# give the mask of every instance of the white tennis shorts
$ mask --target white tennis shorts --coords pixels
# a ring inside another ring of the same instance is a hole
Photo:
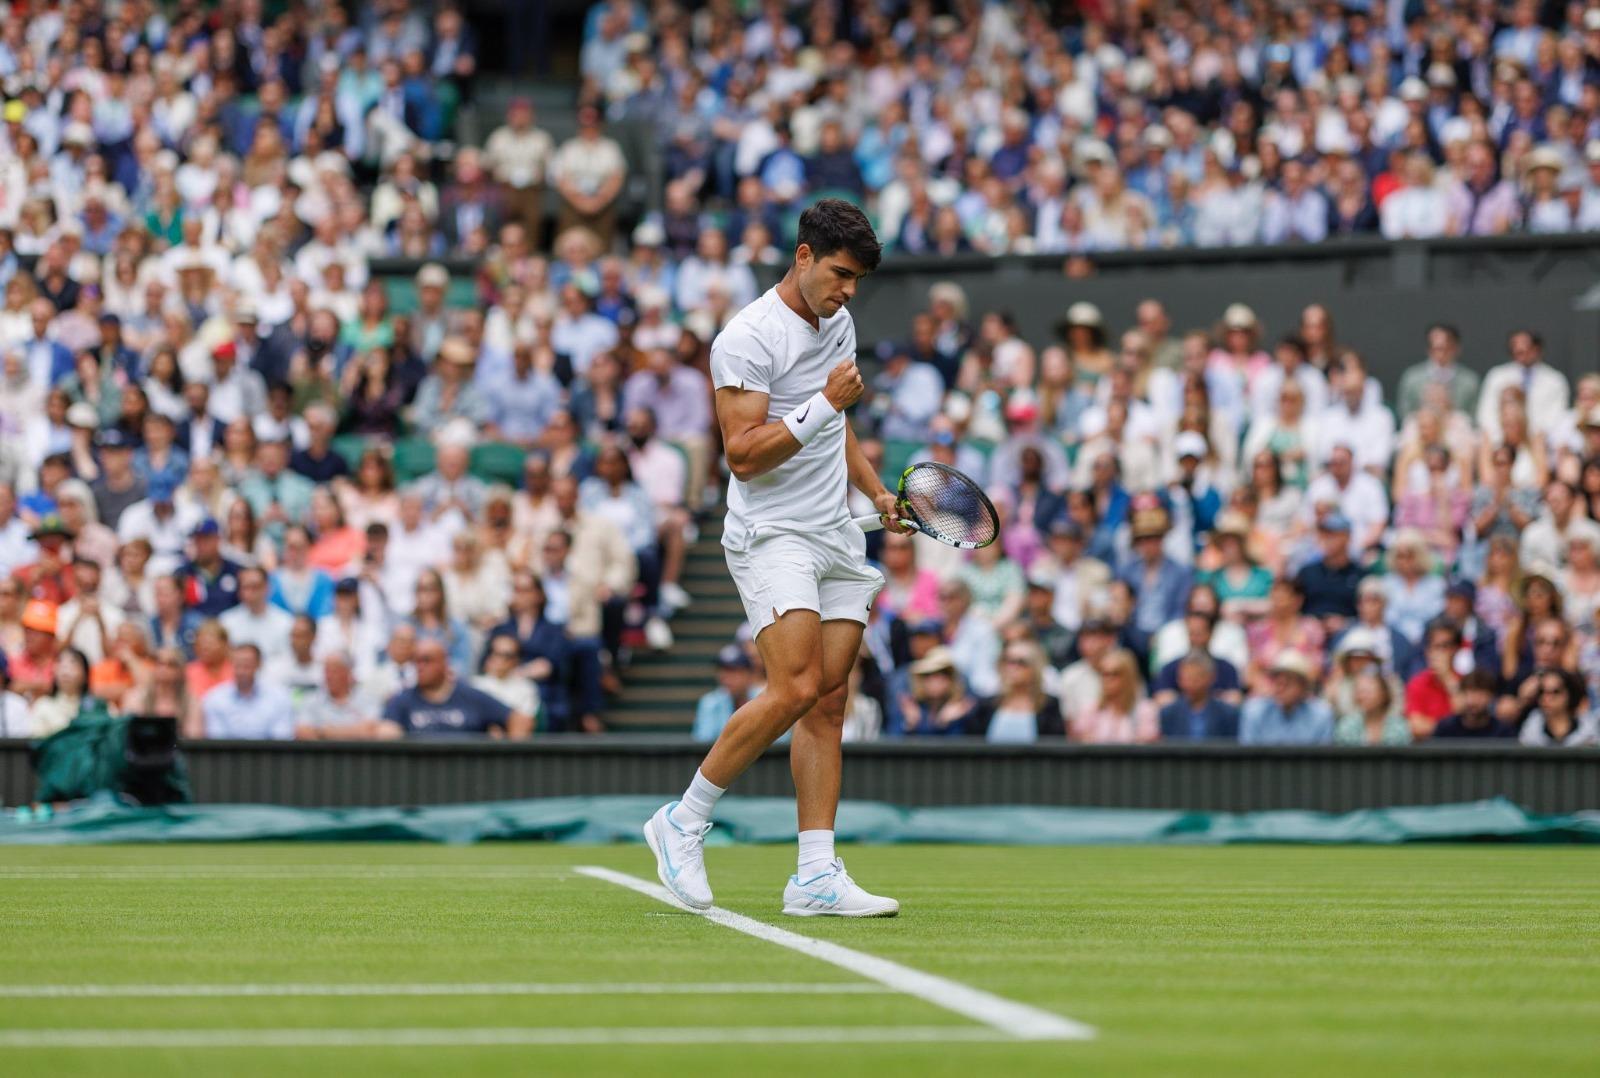
[[[743,550],[726,549],[726,559],[754,634],[758,634],[790,609],[816,610],[823,621],[846,619],[868,624],[873,601],[886,583],[882,574],[865,560],[865,533],[851,521],[837,528],[813,533],[780,531],[761,536]]]

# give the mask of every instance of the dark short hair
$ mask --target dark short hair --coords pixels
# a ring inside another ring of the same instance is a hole
[[[1442,322],[1435,322],[1429,326],[1427,333],[1442,332],[1449,336],[1453,342],[1459,343],[1461,338],[1458,328],[1453,324]]]
[[[1498,687],[1498,679],[1492,671],[1485,667],[1476,667],[1462,677],[1460,683],[1460,689],[1464,691],[1473,690],[1494,693]]]
[[[814,257],[819,260],[842,250],[849,254],[868,271],[876,269],[880,262],[882,249],[869,220],[859,208],[842,199],[823,198],[801,213],[798,228],[798,243],[809,247]]]
[[[253,653],[258,663],[261,659],[262,655],[260,647],[255,643],[246,641],[231,645],[234,651],[242,651],[247,650]]]

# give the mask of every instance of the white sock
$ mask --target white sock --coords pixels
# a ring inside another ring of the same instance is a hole
[[[803,881],[811,879],[830,871],[835,857],[835,831],[817,829],[799,831],[798,878]]]
[[[708,822],[719,798],[725,793],[725,789],[712,784],[699,769],[680,800],[680,804],[669,813],[671,819],[681,827],[695,826]]]

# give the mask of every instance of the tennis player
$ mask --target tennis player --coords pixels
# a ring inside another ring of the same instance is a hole
[[[870,609],[885,580],[866,560],[864,533],[847,512],[847,482],[869,497],[890,528],[903,531],[893,494],[885,488],[858,445],[844,412],[865,390],[856,363],[856,335],[847,306],[863,277],[878,265],[882,249],[865,214],[847,201],[823,198],[801,215],[794,260],[781,282],[739,312],[714,340],[711,356],[716,411],[731,472],[723,546],[767,672],[767,688],[736,711],[681,797],[658,810],[644,828],[663,884],[685,904],[703,910],[714,902],[702,856],[716,802],[739,775],[785,732],[793,728],[790,757],[798,800],[799,865],[783,891],[783,912],[791,915],[894,916],[899,902],[869,893],[853,882],[834,849],[847,677],[857,656]]]

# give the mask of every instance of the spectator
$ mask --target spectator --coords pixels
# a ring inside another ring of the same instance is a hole
[[[1204,651],[1196,649],[1176,662],[1173,677],[1175,685],[1170,701],[1159,712],[1161,740],[1236,740],[1239,735],[1239,711],[1236,705],[1221,698],[1216,692],[1218,661]]]
[[[1100,661],[1098,671],[1101,690],[1098,703],[1079,713],[1068,729],[1072,741],[1094,744],[1127,744],[1152,742],[1159,739],[1160,731],[1157,709],[1151,701],[1142,697],[1137,662],[1132,652],[1122,648],[1110,650]]]
[[[527,229],[529,247],[539,249],[544,223],[544,195],[546,175],[554,156],[554,144],[548,133],[538,127],[532,102],[526,98],[515,98],[508,104],[505,125],[492,132],[485,143],[484,163],[507,192],[507,212]]]
[[[909,349],[886,342],[879,347],[879,359],[884,363],[873,382],[872,412],[881,439],[925,442],[930,434],[929,424],[940,409],[945,387],[938,370],[932,364],[913,359]]]
[[[1305,596],[1306,613],[1323,621],[1326,630],[1337,631],[1356,615],[1356,594],[1365,572],[1350,559],[1351,524],[1341,513],[1334,511],[1318,520],[1317,537],[1321,558],[1301,569],[1295,578]]]
[[[708,743],[715,741],[735,711],[761,690],[750,657],[739,644],[727,644],[719,651],[716,659],[718,688],[701,696],[697,704],[692,732],[695,741]]]
[[[1130,532],[1135,553],[1123,566],[1117,577],[1129,585],[1136,597],[1134,623],[1143,632],[1153,634],[1169,621],[1180,616],[1192,581],[1191,571],[1177,563],[1163,553],[1163,541],[1168,528],[1168,516],[1164,509],[1154,507],[1135,511]]]
[[[571,676],[569,648],[561,627],[547,618],[548,602],[544,587],[536,573],[519,569],[512,576],[509,617],[492,630],[492,637],[509,637],[517,643],[519,650],[519,675],[532,680],[539,690],[542,716],[548,728],[558,732],[566,729],[570,718],[570,707],[567,687]]]
[[[514,638],[497,635],[490,637],[486,646],[480,673],[472,679],[471,686],[494,698],[514,712],[528,716],[530,720],[529,733],[537,725],[539,718],[539,696],[532,681],[520,673],[520,650]]]
[[[1047,737],[1065,737],[1066,729],[1058,701],[1045,693],[1044,685],[1045,654],[1037,644],[1025,639],[1008,642],[1001,657],[1000,692],[996,697],[981,702],[970,723],[969,734],[983,737],[991,743],[1032,743]]]
[[[1484,376],[1478,399],[1477,425],[1492,444],[1498,444],[1503,438],[1499,412],[1503,391],[1508,388],[1520,388],[1531,426],[1535,433],[1547,433],[1550,426],[1568,408],[1570,389],[1566,377],[1543,361],[1543,343],[1540,335],[1530,330],[1515,330],[1508,336],[1507,343],[1510,361],[1494,367]]]
[[[9,664],[4,652],[0,650],[0,738],[30,738],[38,736],[29,702],[22,696],[12,690],[9,673]]]
[[[1245,703],[1241,716],[1240,743],[1250,745],[1306,745],[1327,744],[1333,740],[1334,720],[1328,705],[1313,694],[1314,675],[1312,663],[1296,650],[1285,650],[1274,658],[1269,666],[1271,694],[1254,696]]]
[[[1350,445],[1334,445],[1328,456],[1326,471],[1313,480],[1306,491],[1305,502],[1314,521],[1320,510],[1336,511],[1348,524],[1350,556],[1358,562],[1365,561],[1379,544],[1389,516],[1390,504],[1384,485],[1370,471],[1356,469],[1354,452]]]
[[[1016,562],[1005,556],[1002,544],[992,543],[973,552],[972,559],[962,569],[959,576],[971,595],[975,610],[997,629],[1002,629],[1013,623],[1022,612],[1026,597],[1026,582],[1021,569]]]
[[[1179,680],[1183,658],[1198,652],[1207,654],[1214,660],[1211,672],[1211,689],[1226,703],[1236,706],[1242,701],[1242,683],[1235,663],[1224,657],[1223,652],[1242,658],[1241,652],[1216,640],[1218,617],[1215,594],[1198,587],[1190,595],[1182,623],[1186,646],[1179,651],[1180,658],[1164,662],[1166,652],[1180,649],[1158,642],[1152,649],[1152,658],[1159,666],[1151,686],[1152,698],[1158,707],[1164,707],[1177,699],[1180,692]],[[1243,640],[1237,626],[1229,625],[1230,629]]]
[[[1037,571],[1050,573],[1054,580],[1051,611],[1054,620],[1068,630],[1077,630],[1089,613],[1092,601],[1101,594],[1111,578],[1110,569],[1104,562],[1085,554],[1085,528],[1075,520],[1058,518],[1050,524],[1048,552],[1040,558]]]
[[[226,632],[228,641],[236,648],[245,644],[254,645],[258,659],[269,664],[288,654],[288,635],[294,616],[283,608],[270,602],[268,574],[258,566],[238,571],[238,604],[219,615],[219,624]]]
[[[1077,644],[1079,659],[1062,671],[1058,696],[1062,703],[1069,730],[1080,714],[1085,714],[1099,705],[1102,691],[1100,676],[1101,662],[1116,644],[1116,629],[1107,618],[1096,616],[1085,620],[1079,630]]]
[[[57,609],[58,637],[62,649],[74,649],[90,665],[100,661],[109,652],[112,636],[123,620],[122,614],[113,606],[102,601],[101,590],[102,571],[98,563],[85,558],[73,558],[71,570],[74,583],[74,596]]]
[[[157,576],[152,583],[153,610],[148,619],[148,628],[153,647],[159,651],[173,647],[184,655],[186,661],[193,656],[195,633],[203,618],[200,612],[187,606],[184,600],[184,580],[178,576]]]
[[[418,576],[415,586],[415,600],[411,614],[406,620],[414,628],[418,642],[430,641],[438,643],[444,648],[449,659],[451,672],[471,670],[472,644],[466,624],[452,614],[441,573],[432,569],[426,569]]]
[[[895,720],[885,732],[890,737],[944,737],[965,735],[976,717],[980,703],[968,690],[965,680],[959,672],[952,652],[947,647],[937,646],[910,666],[911,692],[894,713]]]
[[[421,639],[416,646],[416,685],[402,690],[385,704],[382,718],[386,736],[402,735],[431,737],[476,734],[497,738],[523,739],[530,735],[533,724],[532,716],[514,711],[488,694],[459,682],[451,671],[450,660],[444,647],[437,639]]]
[[[1497,678],[1490,669],[1478,668],[1462,677],[1459,689],[1461,705],[1457,712],[1441,720],[1434,728],[1432,738],[1439,739],[1477,738],[1492,739],[1517,737],[1518,731],[1515,725],[1503,723],[1494,716],[1492,709]]]
[[[54,677],[47,693],[35,699],[32,704],[32,717],[35,737],[46,737],[64,728],[77,718],[87,699],[93,704],[93,698],[89,696],[89,682],[90,664],[82,652],[69,646],[59,649],[54,666]]]
[[[1544,511],[1521,532],[1520,561],[1524,567],[1552,575],[1565,568],[1573,539],[1581,536],[1592,543],[1600,539],[1600,525],[1583,514],[1576,490],[1567,482],[1557,479],[1546,485],[1544,496]]]
[[[938,600],[950,657],[966,686],[978,697],[997,695],[999,689],[998,669],[1001,642],[992,624],[973,608],[973,597],[970,587],[961,579],[941,581],[938,591]]]
[[[561,200],[559,228],[563,231],[570,227],[579,226],[591,229],[603,245],[610,245],[615,228],[617,202],[627,175],[628,166],[617,144],[602,134],[600,110],[592,105],[582,105],[577,112],[577,134],[560,146],[549,166],[549,172]]]
[[[383,728],[379,718],[381,706],[364,688],[356,675],[356,664],[348,653],[335,650],[327,653],[322,661],[321,688],[299,709],[294,737],[298,740],[369,740],[381,737]]]
[[[1058,623],[1053,618],[1054,590],[1053,574],[1035,571],[1028,578],[1027,600],[1023,616],[1016,624],[1017,629],[1026,629],[1042,651],[1046,667],[1047,688],[1053,688],[1056,671],[1066,666],[1070,659],[1074,643],[1074,633]]]
[[[90,485],[95,498],[97,518],[111,528],[117,529],[122,515],[129,507],[146,499],[148,488],[135,469],[135,446],[130,437],[120,430],[113,428],[100,432],[95,439],[100,451],[101,474]]]
[[[1421,643],[1424,627],[1442,613],[1445,604],[1446,580],[1432,571],[1432,557],[1422,533],[1407,528],[1398,533],[1388,548],[1391,570],[1384,578],[1388,623],[1414,645]]]
[[[1249,550],[1250,530],[1248,517],[1236,510],[1226,510],[1218,516],[1212,535],[1218,554],[1218,566],[1197,574],[1197,583],[1210,587],[1220,599],[1222,615],[1237,621],[1251,621],[1267,612],[1267,600],[1272,584],[1272,574],[1251,559]]]
[[[204,694],[201,704],[204,737],[215,739],[288,740],[293,738],[295,730],[292,707],[288,694],[270,681],[258,680],[262,652],[253,642],[233,645],[231,657],[231,677]]]
[[[20,622],[23,630],[23,642],[20,651],[9,655],[9,688],[32,703],[50,691],[55,679],[56,661],[60,646],[57,639],[59,624],[57,608],[47,600],[29,599],[24,607]]]
[[[1534,674],[1538,681],[1537,703],[1522,722],[1519,740],[1523,745],[1568,747],[1595,745],[1600,738],[1597,733],[1595,712],[1585,707],[1587,694],[1581,678],[1570,671],[1546,667]]]
[[[1268,614],[1246,630],[1251,660],[1246,673],[1246,685],[1257,693],[1262,692],[1270,680],[1274,664],[1281,653],[1290,652],[1314,668],[1320,668],[1326,634],[1321,622],[1304,614],[1305,594],[1303,587],[1296,580],[1280,579],[1274,582],[1268,598]]]
[[[302,526],[297,524],[285,529],[283,545],[283,562],[270,575],[269,599],[273,605],[292,614],[309,616],[313,622],[333,612],[334,582],[327,572],[310,564],[311,542],[309,532]]]
[[[1399,414],[1403,417],[1410,417],[1422,407],[1424,387],[1430,384],[1442,384],[1447,390],[1452,407],[1462,413],[1473,414],[1479,395],[1480,378],[1476,373],[1460,364],[1461,341],[1459,332],[1454,325],[1437,323],[1429,327],[1426,336],[1427,359],[1406,369],[1401,378],[1397,401]]]
[[[275,685],[287,692],[293,707],[298,712],[321,687],[321,667],[316,656],[316,621],[303,614],[296,614],[293,619],[288,635],[288,646],[284,654],[264,666],[264,676]]]
[[[1374,670],[1356,676],[1353,688],[1353,709],[1340,715],[1334,733],[1334,743],[1346,745],[1408,745],[1412,739],[1410,727],[1394,705],[1394,698],[1388,680]]]
[[[1452,623],[1436,623],[1428,628],[1424,645],[1424,668],[1407,682],[1405,696],[1405,713],[1414,737],[1420,740],[1431,735],[1438,722],[1461,709],[1460,690],[1461,677],[1456,665],[1461,643],[1460,630]]]

